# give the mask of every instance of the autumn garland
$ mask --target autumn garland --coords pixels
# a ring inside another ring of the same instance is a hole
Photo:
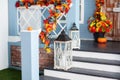
[[[39,36],[39,37],[41,40],[41,42],[45,44],[45,47],[44,47],[47,52],[50,53],[51,51],[50,46],[49,48],[50,42],[50,41],[48,37],[50,33],[54,30],[56,30],[57,23],[57,19],[62,13],[66,13],[64,14],[68,13],[69,10],[72,2],[70,1],[72,0],[36,0],[38,1],[34,0],[21,0],[16,2],[16,7],[22,6],[26,6],[26,8],[27,8],[34,4],[34,5],[47,6],[52,5],[50,4],[54,5],[54,8],[49,10],[49,14],[50,14],[47,19],[46,19],[42,22],[44,22],[44,27]]]

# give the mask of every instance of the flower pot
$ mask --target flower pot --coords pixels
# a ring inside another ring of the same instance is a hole
[[[104,38],[105,32],[96,32],[92,34],[94,35],[94,41],[97,42],[98,42],[98,38]]]
[[[100,33],[96,32],[94,33],[93,34],[95,43],[96,41],[97,43],[98,36],[99,38],[99,34]]]
[[[100,38],[104,38],[105,32],[99,32],[99,36]]]

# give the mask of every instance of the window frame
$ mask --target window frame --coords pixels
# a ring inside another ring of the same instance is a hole
[[[84,0],[78,0],[80,1],[79,8],[80,6],[79,10],[80,14],[79,19],[79,23],[82,24],[84,23]]]

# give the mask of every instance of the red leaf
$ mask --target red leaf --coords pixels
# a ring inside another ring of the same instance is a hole
[[[19,7],[20,5],[19,1],[17,1],[15,5],[15,7]]]
[[[46,24],[49,22],[47,18],[46,20],[43,21],[45,25]]]

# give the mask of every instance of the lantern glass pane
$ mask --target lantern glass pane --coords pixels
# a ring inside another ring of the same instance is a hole
[[[72,32],[72,39],[74,39],[75,33],[76,32]]]
[[[75,36],[77,40],[79,37],[79,33],[77,32]]]
[[[62,46],[62,51],[66,50],[65,49],[65,43],[62,43],[61,48]]]
[[[79,32],[73,32],[72,34],[72,38],[73,40],[77,40],[79,37]]]
[[[60,48],[60,43],[56,43],[55,46],[56,44],[56,48]]]
[[[76,42],[77,42],[76,46],[79,47],[80,47],[80,43],[78,39]]]
[[[68,43],[67,44],[67,50],[71,50],[71,42],[70,42]]]

